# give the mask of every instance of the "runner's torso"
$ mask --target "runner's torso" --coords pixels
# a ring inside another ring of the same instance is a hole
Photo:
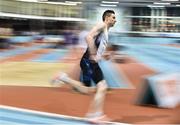
[[[95,41],[95,46],[97,50],[97,56],[100,56],[98,57],[102,56],[106,48],[108,40],[108,38],[107,34],[104,34],[106,33],[102,31],[96,36]],[[85,53],[84,52],[83,58],[85,58],[89,59],[90,55],[89,49],[88,47]]]

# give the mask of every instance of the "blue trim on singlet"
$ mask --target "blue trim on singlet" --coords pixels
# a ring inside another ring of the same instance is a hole
[[[101,41],[101,37],[103,32],[100,32],[97,36],[95,40],[95,44],[98,49]]]

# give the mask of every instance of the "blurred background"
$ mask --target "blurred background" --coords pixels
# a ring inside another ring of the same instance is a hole
[[[111,34],[116,34],[116,36],[140,36],[163,37],[180,37],[179,33],[180,31],[180,13],[179,15],[180,8],[180,4],[179,0],[119,0],[110,1],[94,0],[64,1],[66,0],[0,0],[0,33],[1,37],[12,36],[30,36],[31,40],[35,40],[39,38],[45,38],[48,36],[40,36],[43,35],[59,35],[55,37],[60,37],[59,34],[65,37],[66,43],[71,43],[72,41],[67,40],[69,35],[73,35],[73,37],[79,37],[80,32],[84,30],[88,30],[90,28],[96,23],[101,21],[101,16],[104,10],[109,9],[113,9],[116,13],[117,18],[117,22],[115,27],[111,29]],[[8,43],[1,42],[0,45],[1,48],[9,46]],[[78,42],[78,38],[73,38],[76,39],[74,43]]]
[[[112,1],[92,0],[67,1],[63,0],[1,0],[0,3],[0,20],[1,34],[6,34],[6,32],[13,30],[14,35],[29,35],[34,33],[39,34],[61,34],[65,30],[81,30],[84,28],[88,28],[95,24],[96,22],[101,21],[101,16],[104,10],[109,9],[113,9],[116,13],[117,18],[117,22],[116,27],[111,32],[134,34],[133,33],[148,35],[148,34],[163,36],[161,35],[174,36],[172,33],[176,33],[180,32],[180,13],[179,15],[180,8],[180,4],[179,0],[116,0]]]

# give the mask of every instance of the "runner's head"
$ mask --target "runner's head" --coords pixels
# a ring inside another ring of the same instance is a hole
[[[102,18],[103,22],[106,22],[109,26],[110,27],[114,26],[115,22],[116,24],[115,12],[112,10],[106,10],[103,14]]]

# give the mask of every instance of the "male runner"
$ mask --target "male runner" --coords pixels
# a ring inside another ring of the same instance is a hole
[[[115,13],[113,10],[107,10],[103,13],[102,18],[103,22],[99,23],[93,27],[87,35],[86,37],[86,41],[88,46],[86,51],[82,57],[80,62],[80,66],[83,74],[83,81],[87,83],[85,84],[90,84],[91,80],[95,81],[96,87],[96,92],[93,100],[91,104],[88,112],[86,116],[88,118],[93,121],[102,121],[106,119],[106,116],[105,116],[103,111],[104,101],[106,93],[108,87],[103,75],[101,68],[100,69],[98,62],[102,60],[100,59],[106,58],[104,59],[108,58],[107,53],[105,53],[106,48],[108,44],[108,31],[110,27],[113,27],[116,22]],[[74,80],[71,78],[65,73],[58,73],[53,79],[54,83],[62,82],[66,83],[71,86],[76,88],[79,91],[83,93],[87,93],[92,92],[92,88],[84,86],[81,82]]]

